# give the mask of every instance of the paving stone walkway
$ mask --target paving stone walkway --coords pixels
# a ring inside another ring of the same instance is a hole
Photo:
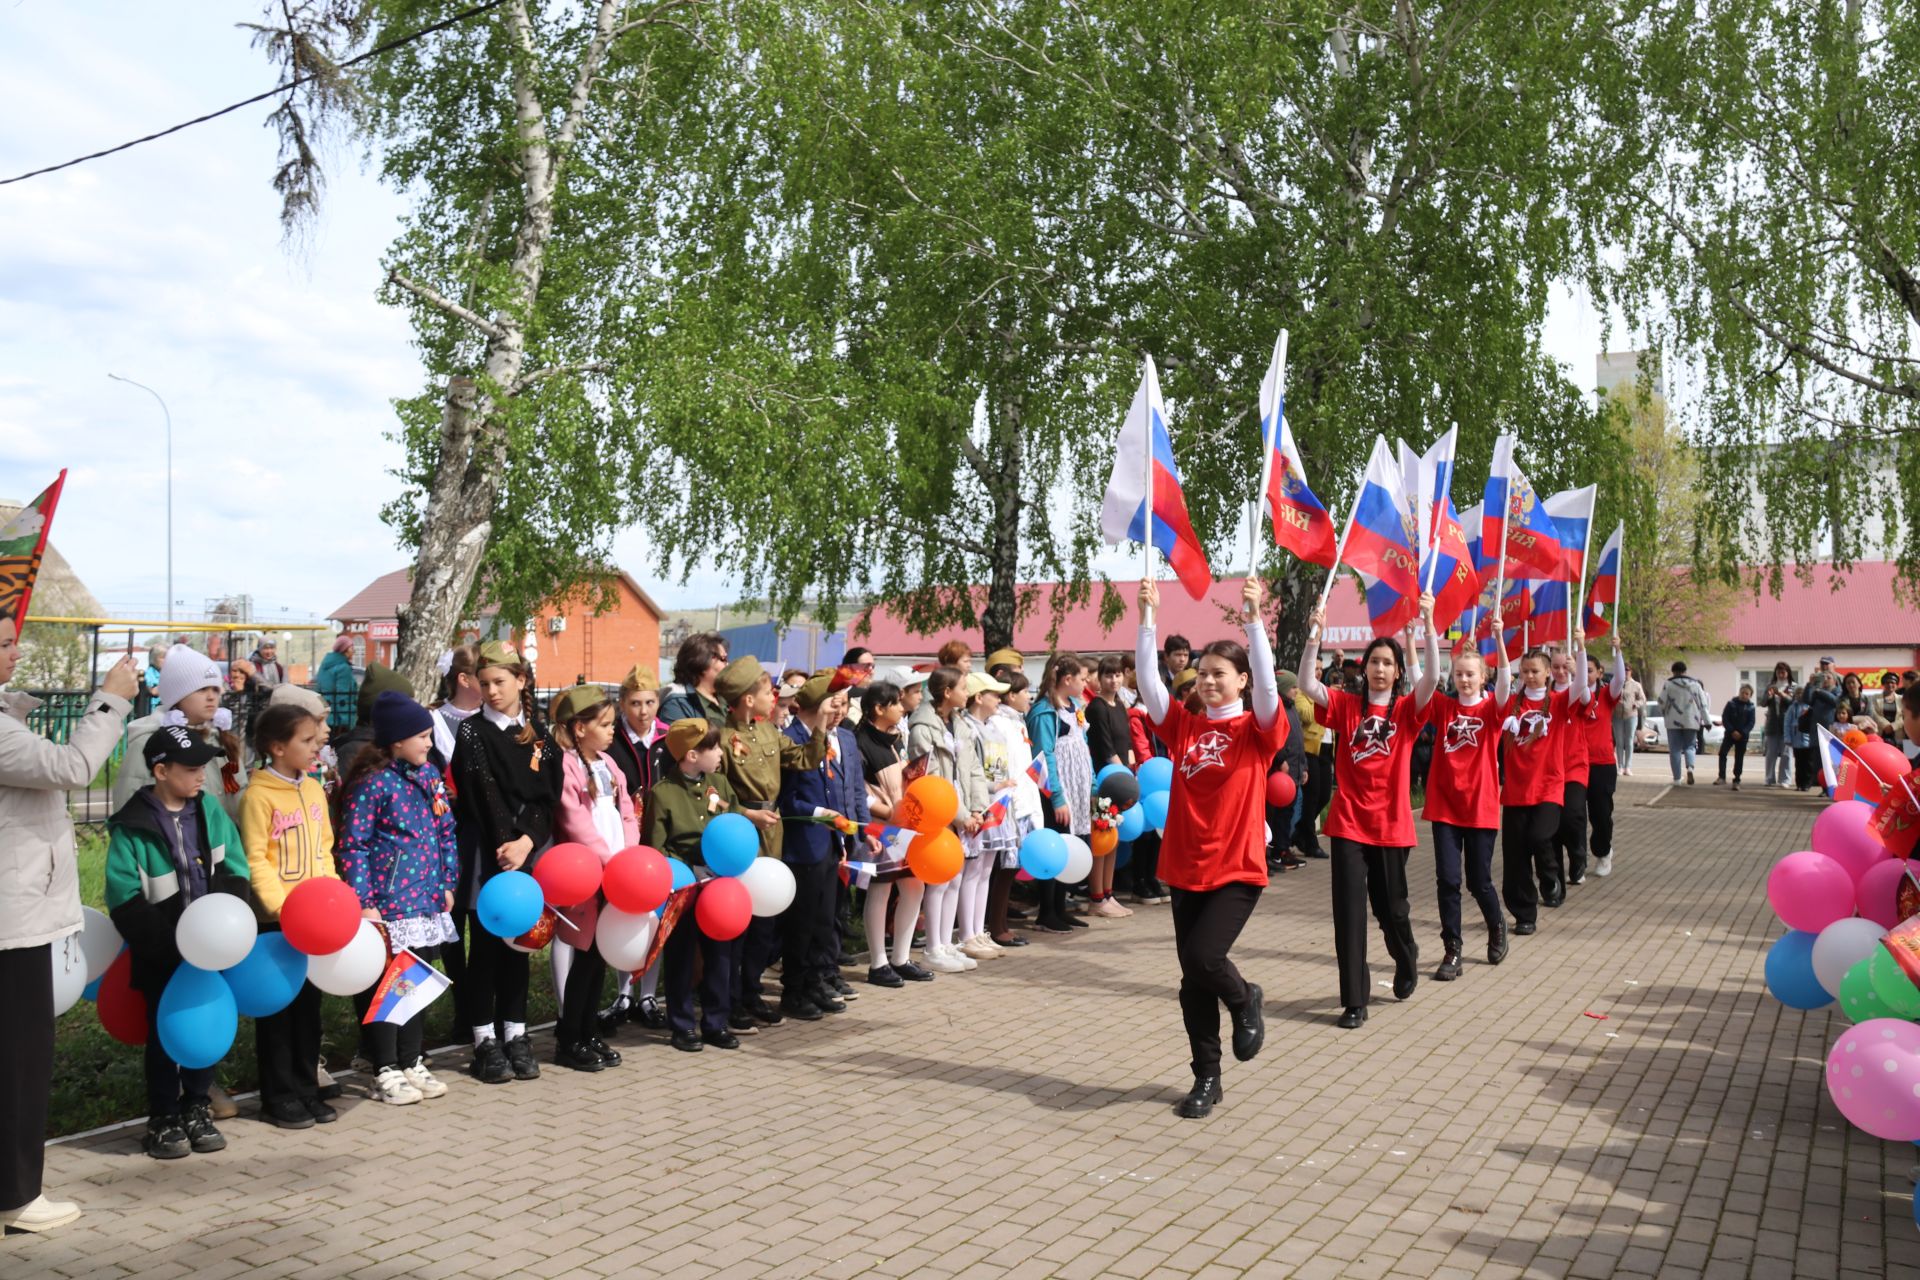
[[[1268,1048],[1254,1065],[1227,1064],[1226,1100],[1209,1122],[1180,1121],[1170,1110],[1187,1085],[1167,909],[1155,907],[916,989],[866,991],[845,1016],[757,1035],[744,1052],[683,1055],[636,1033],[622,1069],[586,1077],[549,1067],[540,1083],[487,1088],[460,1077],[446,1100],[398,1110],[350,1102],[337,1125],[287,1135],[245,1118],[228,1123],[229,1151],[162,1165],[139,1156],[135,1129],[52,1147],[49,1188],[84,1202],[86,1218],[62,1234],[0,1242],[0,1276],[77,1278],[655,1276],[1268,1277],[1920,1276],[1920,1234],[1910,1217],[1912,1149],[1867,1138],[1838,1117],[1820,1079],[1840,1015],[1786,1011],[1763,993],[1763,949],[1778,930],[1761,890],[1767,865],[1805,842],[1815,808],[1785,795],[1674,790],[1638,778],[1623,787],[1617,875],[1582,886],[1495,970],[1471,924],[1466,976],[1450,985],[1426,979],[1439,955],[1429,850],[1416,852],[1412,877],[1424,980],[1404,1005],[1382,987],[1365,1029],[1338,1031],[1325,863],[1278,879],[1240,942],[1238,962],[1268,990]],[[1376,937],[1375,979],[1392,976]]]

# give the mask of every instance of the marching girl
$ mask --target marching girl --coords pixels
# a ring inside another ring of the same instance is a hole
[[[1010,894],[1018,872],[1018,847],[1028,834],[1042,825],[1042,795],[1030,772],[1035,754],[1025,719],[1033,704],[1033,691],[1027,676],[1016,668],[1003,668],[1007,691],[987,730],[1005,754],[1007,772],[1015,787],[1009,823],[1010,845],[1002,850],[990,875],[986,920],[989,940],[1002,949],[1027,946],[1029,940],[1011,930],[1009,922]]]
[[[954,723],[963,712],[965,697],[965,676],[957,668],[942,666],[928,675],[925,697],[909,719],[907,753],[908,767],[952,782],[961,802],[954,826],[957,834],[970,834],[966,828],[969,813],[967,791],[963,785],[960,746]],[[958,907],[958,884],[952,881],[925,887],[926,942],[923,953],[924,967],[937,973],[963,972],[977,967],[976,961],[949,946]]]
[[[1461,889],[1463,873],[1467,889],[1481,910],[1488,932],[1488,964],[1500,965],[1508,951],[1505,917],[1492,880],[1492,863],[1500,825],[1498,758],[1501,727],[1511,692],[1511,667],[1503,662],[1492,694],[1486,690],[1487,663],[1475,648],[1458,655],[1452,667],[1454,694],[1435,692],[1428,704],[1428,720],[1437,731],[1422,817],[1432,824],[1444,957],[1433,978],[1446,982],[1460,977],[1462,948]],[[1423,654],[1428,670],[1438,671],[1437,630],[1428,618]]]
[[[1052,655],[1043,671],[1040,692],[1026,718],[1035,754],[1046,761],[1042,787],[1050,794],[1043,806],[1043,816],[1052,830],[1085,838],[1091,834],[1092,770],[1085,720],[1080,704],[1085,692],[1085,666],[1075,654],[1063,652]],[[1087,927],[1087,922],[1067,914],[1067,885],[1054,881],[1041,886],[1041,901],[1034,925],[1042,931],[1056,933]]]
[[[1327,689],[1318,677],[1318,649],[1325,607],[1315,607],[1299,668],[1301,688],[1315,704],[1321,721],[1340,744],[1335,760],[1335,786],[1325,828],[1331,842],[1333,909],[1342,1011],[1336,1025],[1353,1030],[1367,1021],[1372,984],[1367,960],[1366,913],[1370,902],[1396,967],[1393,990],[1397,999],[1406,1000],[1416,988],[1418,950],[1409,921],[1406,867],[1416,837],[1410,803],[1411,755],[1437,682],[1437,665],[1418,673],[1411,697],[1400,692],[1407,674],[1404,648],[1392,637],[1375,637],[1362,657],[1363,693]],[[1432,596],[1421,596],[1421,612],[1431,635]]]
[[[551,710],[554,744],[561,754],[560,793],[554,817],[555,834],[560,840],[585,846],[597,856],[603,868],[620,851],[640,844],[639,826],[625,780],[610,751],[616,736],[616,707],[598,685],[575,685],[554,700]],[[556,1063],[590,1073],[619,1064],[622,1058],[597,1035],[596,1013],[607,965],[593,941],[602,899],[598,892],[582,904],[560,911],[552,946],[552,968],[561,996],[556,1032]]]
[[[1510,703],[1503,723],[1502,852],[1503,874],[1502,895],[1508,912],[1515,916],[1514,934],[1524,936],[1536,933],[1539,906],[1543,899],[1557,905],[1556,893],[1565,893],[1558,881],[1556,852],[1553,843],[1560,826],[1564,779],[1565,745],[1555,739],[1555,728],[1569,724],[1568,703],[1587,701],[1586,662],[1577,663],[1567,692],[1551,691],[1551,658],[1543,649],[1533,649],[1520,662],[1520,688]],[[1577,628],[1574,633],[1576,649],[1585,638]],[[1557,734],[1562,739],[1574,736],[1568,727]]]
[[[531,670],[511,645],[495,641],[481,645],[476,675],[483,697],[483,709],[459,725],[452,764],[462,876],[455,907],[469,914],[465,993],[462,1012],[476,1045],[470,1073],[486,1084],[538,1079],[539,1070],[526,1029],[530,956],[487,930],[472,909],[484,883],[504,870],[524,870],[551,843],[554,805],[561,765],[556,752],[535,726]]]
[[[1579,703],[1571,697],[1573,667],[1586,665],[1583,653],[1564,651],[1553,654],[1551,687],[1555,693],[1568,695],[1563,720],[1555,727],[1560,729],[1563,774],[1560,823],[1553,838],[1555,891],[1551,898],[1542,898],[1546,906],[1557,907],[1564,902],[1567,886],[1584,884],[1588,857],[1587,828],[1588,786],[1590,775],[1587,747],[1587,722],[1595,711],[1589,682],[1589,699]]]
[[[1612,872],[1613,815],[1618,776],[1612,724],[1627,679],[1624,658],[1616,641],[1611,671],[1603,675],[1599,659],[1589,652],[1586,657],[1588,683],[1593,695],[1581,721],[1589,769],[1587,792],[1587,815],[1591,831],[1591,850],[1595,874],[1605,878]]]
[[[1232,1021],[1232,1049],[1237,1060],[1248,1061],[1258,1054],[1264,1041],[1263,992],[1241,976],[1228,955],[1267,882],[1263,830],[1266,774],[1273,756],[1284,745],[1288,722],[1279,709],[1273,662],[1260,616],[1265,592],[1260,579],[1249,577],[1242,593],[1252,615],[1245,628],[1247,647],[1229,639],[1211,642],[1197,655],[1195,687],[1204,710],[1197,715],[1172,700],[1160,677],[1153,614],[1159,603],[1157,582],[1142,581],[1135,661],[1141,702],[1175,766],[1158,872],[1171,888],[1176,951],[1182,973],[1178,997],[1192,1055],[1193,1088],[1177,1108],[1183,1118],[1204,1118],[1222,1098],[1219,1008],[1224,1004]]]

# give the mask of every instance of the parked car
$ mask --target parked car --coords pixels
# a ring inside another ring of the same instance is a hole
[[[1664,753],[1667,749],[1667,740],[1663,717],[1655,710],[1649,710],[1644,719],[1644,724],[1637,747],[1641,750],[1656,751]],[[1717,752],[1724,738],[1724,731],[1721,717],[1717,714],[1710,716],[1710,725],[1704,732],[1699,750]],[[1751,735],[1746,748],[1752,749]]]

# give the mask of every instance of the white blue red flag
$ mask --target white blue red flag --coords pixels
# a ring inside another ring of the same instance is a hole
[[[1304,561],[1333,568],[1337,553],[1337,532],[1333,516],[1308,485],[1297,446],[1285,417],[1283,348],[1277,340],[1270,367],[1259,391],[1263,438],[1271,454],[1267,490],[1264,496],[1276,544]]]
[[[1512,438],[1503,435],[1497,439],[1484,499],[1482,542],[1489,555],[1498,556],[1503,537],[1508,562],[1529,567],[1542,576],[1558,576],[1566,571],[1567,557],[1560,529],[1514,459]]]
[[[1130,540],[1158,548],[1193,599],[1203,598],[1213,583],[1206,553],[1193,530],[1185,502],[1180,473],[1174,459],[1165,411],[1153,361],[1146,359],[1142,380],[1119,432],[1112,475],[1103,498],[1101,524],[1103,534],[1109,545]],[[1147,467],[1152,459],[1151,513],[1149,509]]]
[[[1568,619],[1570,607],[1569,584],[1561,580],[1535,578],[1529,584],[1531,604],[1528,620],[1527,638],[1530,644],[1543,645],[1564,643],[1568,638]]]
[[[362,1025],[369,1025],[379,1022],[403,1025],[425,1009],[452,984],[449,979],[410,950],[404,950],[392,958],[382,977],[373,990]]]
[[[1617,610],[1624,524],[1617,525],[1601,552],[1596,563],[1595,576],[1584,602],[1582,627],[1590,640],[1606,635],[1614,629],[1613,615]],[[1604,611],[1601,606],[1613,606]]]
[[[1343,560],[1362,575],[1375,634],[1391,634],[1403,628],[1417,613],[1420,590],[1416,522],[1407,505],[1403,476],[1383,438],[1377,436],[1355,500]]]
[[[1543,505],[1554,523],[1564,552],[1562,569],[1553,576],[1564,582],[1577,583],[1584,580],[1586,566],[1584,558],[1587,552],[1592,520],[1597,494],[1597,486],[1589,485],[1578,489],[1559,492],[1546,499]]]

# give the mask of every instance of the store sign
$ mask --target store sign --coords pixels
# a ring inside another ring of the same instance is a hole
[[[397,620],[371,621],[366,626],[366,633],[369,639],[377,641],[388,640],[397,640],[398,634],[398,627]]]

